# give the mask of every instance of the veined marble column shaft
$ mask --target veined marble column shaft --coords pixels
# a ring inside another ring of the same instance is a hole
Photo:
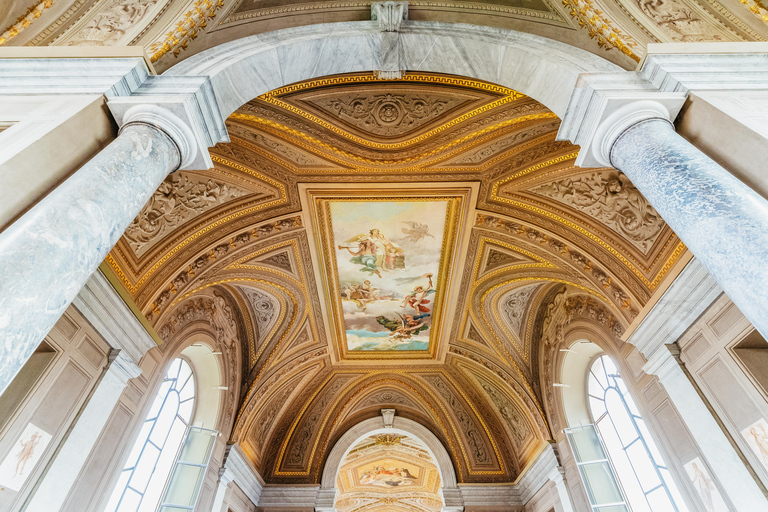
[[[612,165],[626,174],[692,252],[703,264],[741,311],[753,324],[764,337],[768,337],[768,264],[768,202],[763,198],[676,133],[671,123],[664,119],[652,118],[639,121],[625,129],[617,136],[610,150],[610,160]]]
[[[0,394],[4,390],[49,331],[166,176],[194,157],[193,134],[183,122],[167,110],[155,106],[138,105],[126,113],[124,126],[116,139],[7,229],[0,234]]]

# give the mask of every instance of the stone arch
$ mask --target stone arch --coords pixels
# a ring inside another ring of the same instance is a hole
[[[540,36],[509,30],[464,24],[410,21],[403,24],[398,34],[399,69],[453,74],[492,82],[513,89],[536,99],[562,118],[579,75],[583,73],[600,73],[621,71],[620,67],[584,50]],[[382,70],[383,54],[382,33],[375,22],[360,21],[303,26],[255,35],[229,42],[196,54],[166,71],[165,76],[208,76],[218,101],[222,117],[226,118],[239,107],[254,98],[282,86],[312,78],[345,73]]]
[[[380,433],[397,433],[411,436],[420,440],[424,445],[434,460],[440,475],[444,500],[448,506],[449,497],[459,493],[456,474],[449,453],[434,433],[419,423],[410,419],[394,416],[393,427],[385,427],[383,417],[379,416],[365,420],[348,429],[337,441],[326,459],[321,478],[321,490],[335,489],[336,483],[336,477],[343,461],[347,454],[360,440],[369,435]]]

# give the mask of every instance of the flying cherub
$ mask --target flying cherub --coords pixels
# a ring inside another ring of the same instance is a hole
[[[412,242],[418,242],[428,236],[433,238],[435,238],[429,231],[429,227],[428,225],[411,221],[405,221],[401,223],[411,226],[408,228],[402,227],[401,230],[406,236],[406,239]]]

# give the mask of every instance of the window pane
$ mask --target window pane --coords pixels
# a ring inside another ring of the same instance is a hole
[[[634,468],[635,472],[644,492],[647,492],[661,484],[660,478],[657,472],[657,468],[653,463],[648,455],[648,453],[642,443],[638,442],[627,449],[627,454]]]
[[[124,495],[120,504],[119,512],[134,512],[137,510],[141,500],[141,495],[130,489],[127,489]]]
[[[664,487],[660,487],[648,494],[648,500],[651,507],[654,512],[675,512],[675,509],[670,500]]]
[[[610,504],[624,501],[620,491],[616,485],[608,462],[601,462],[599,463],[587,464],[581,467],[583,477],[593,504]]]
[[[137,440],[129,455],[125,469],[119,480],[108,505],[106,512],[155,512],[184,438],[188,423],[194,408],[194,374],[186,361],[177,358],[170,365],[164,381],[159,387]],[[181,412],[179,393],[184,393],[186,401]]]
[[[593,417],[597,419],[596,426],[633,512],[646,512],[687,511],[674,484],[658,450],[650,437],[647,427],[613,361],[608,356],[602,356],[593,363],[590,379],[595,378],[606,387],[602,401],[597,397],[589,396],[589,403]],[[674,504],[669,496],[676,498]]]
[[[178,394],[172,390],[167,397],[162,409],[155,422],[155,425],[149,437],[150,441],[158,446],[162,447],[172,424],[176,417],[178,410]]]
[[[129,485],[139,492],[143,493],[147,486],[150,478],[157,462],[160,450],[151,444],[147,444],[137,465],[130,480]]]

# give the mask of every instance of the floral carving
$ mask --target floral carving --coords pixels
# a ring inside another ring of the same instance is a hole
[[[590,297],[578,296],[573,296],[565,299],[563,306],[565,312],[567,316],[567,323],[573,318],[578,316],[590,318],[608,329],[616,338],[620,338],[623,332],[623,328],[607,308]]]
[[[381,136],[398,136],[417,128],[462,103],[464,99],[447,96],[399,94],[371,94],[353,93],[326,99],[312,100],[313,103],[338,116],[343,120],[362,130]]]
[[[483,389],[489,397],[510,429],[514,443],[519,449],[530,435],[530,428],[528,423],[518,406],[512,403],[503,395],[487,382],[478,379]]]
[[[229,240],[229,242],[217,245],[207,254],[201,255],[190,264],[187,269],[179,273],[171,282],[169,288],[160,293],[145,316],[150,320],[171,302],[172,294],[176,294],[187,285],[197,272],[203,270],[218,258],[226,256],[231,250],[235,250],[252,241],[268,237],[276,233],[302,227],[301,217],[297,216],[260,225],[249,232],[240,233]]]
[[[254,289],[246,288],[244,292],[252,307],[260,338],[265,336],[274,319],[277,309],[273,300],[267,295]]]
[[[514,333],[519,335],[525,316],[525,310],[531,296],[535,290],[537,285],[530,285],[514,291],[504,298],[502,306],[503,313]]]
[[[663,219],[633,185],[625,175],[614,172],[603,172],[577,178],[570,178],[541,185],[532,189],[532,192],[551,198],[586,213],[625,236],[629,241],[646,253],[653,244],[664,226]]]
[[[68,46],[106,46],[118,44],[125,35],[127,31],[143,20],[159,0],[113,0],[105,9],[97,14],[73,39],[68,42]]]
[[[163,182],[125,232],[125,237],[131,247],[138,255],[147,248],[151,241],[162,236],[189,219],[198,215],[211,208],[229,200],[243,196],[246,192],[221,182],[212,180],[202,181],[197,177],[181,173],[177,173],[170,176]]]
[[[687,42],[720,41],[724,38],[711,26],[703,20],[688,6],[680,0],[634,0],[642,12],[671,37],[673,41]]]
[[[437,392],[450,407],[456,417],[469,445],[471,452],[476,463],[485,465],[491,463],[491,457],[482,438],[476,426],[462,404],[449,387],[439,376],[426,376],[425,379],[430,382]]]
[[[326,409],[331,403],[338,393],[345,385],[351,377],[338,379],[329,386],[315,405],[312,412],[304,421],[301,429],[297,432],[296,437],[288,457],[288,464],[293,465],[300,465],[307,453],[309,444],[315,429],[320,425],[322,417]]]
[[[635,54],[637,43],[630,35],[622,33],[619,29],[614,26],[606,13],[601,11],[593,0],[563,0],[563,5],[570,9],[570,16],[578,20],[580,26],[587,29],[590,37],[597,40],[598,45],[607,49],[616,48],[637,62],[641,59]]]
[[[206,321],[216,330],[216,341],[231,350],[238,338],[237,326],[234,313],[232,309],[221,296],[216,295],[214,299],[201,298],[190,300],[158,330],[158,334],[166,343],[178,332],[188,325],[196,321]]]

